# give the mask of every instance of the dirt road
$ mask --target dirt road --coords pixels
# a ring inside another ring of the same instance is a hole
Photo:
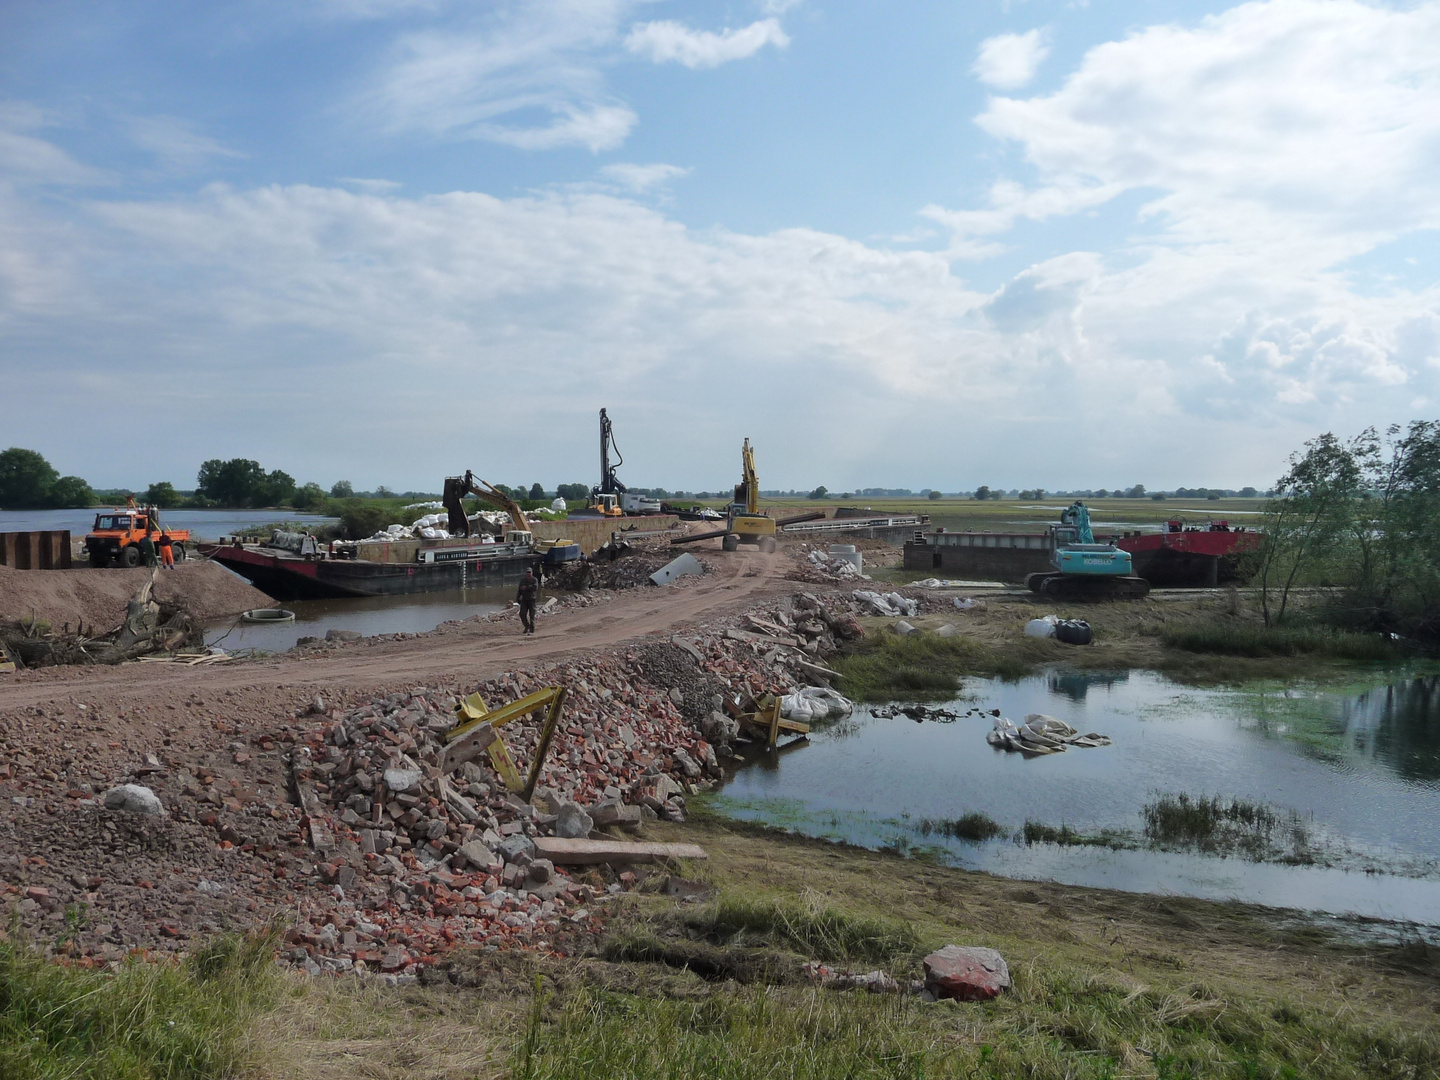
[[[681,627],[751,605],[766,595],[790,592],[797,586],[783,578],[792,561],[782,553],[767,554],[745,549],[715,558],[716,572],[701,581],[670,588],[644,588],[620,592],[607,602],[562,611],[540,619],[535,636],[520,637],[515,620],[506,619],[450,626],[411,640],[358,641],[332,652],[192,668],[165,664],[133,664],[102,668],[51,668],[0,677],[0,716],[14,710],[73,700],[104,704],[111,708],[174,708],[198,694],[244,699],[249,711],[298,704],[319,691],[338,697],[368,693],[378,688],[477,682],[507,670],[585,650],[609,647],[652,634],[673,632]]]

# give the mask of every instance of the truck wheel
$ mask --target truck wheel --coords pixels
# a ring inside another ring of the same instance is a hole
[[[141,559],[138,545],[133,544],[122,548],[119,554],[119,562],[121,566],[128,568],[133,568],[139,566]]]
[[[88,548],[88,560],[91,567],[96,568],[104,568],[109,562],[109,554],[100,548]]]
[[[186,557],[186,551],[182,543],[174,542],[172,545],[172,553],[174,561],[177,563],[185,561]]]
[[[729,552],[734,552],[738,550],[739,544],[739,537],[735,534],[731,533],[723,537],[722,542],[722,550]]]

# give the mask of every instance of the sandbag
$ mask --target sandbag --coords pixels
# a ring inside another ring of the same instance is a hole
[[[1054,628],[1054,636],[1061,642],[1074,645],[1087,645],[1092,643],[1093,635],[1090,625],[1084,620],[1067,619],[1058,621]]]

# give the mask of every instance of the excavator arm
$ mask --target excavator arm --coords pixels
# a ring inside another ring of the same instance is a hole
[[[743,490],[746,513],[753,515],[759,513],[758,477],[755,468],[753,452],[747,437],[743,443],[742,458],[742,482],[740,486]],[[742,501],[738,497],[740,492],[737,488],[737,502]]]
[[[472,470],[467,470],[463,477],[447,477],[444,483],[443,501],[449,517],[449,531],[453,534],[470,536],[470,526],[461,501],[467,495],[472,494],[509,514],[515,530],[527,533],[531,531],[522,509],[512,498],[488,482],[474,476]]]

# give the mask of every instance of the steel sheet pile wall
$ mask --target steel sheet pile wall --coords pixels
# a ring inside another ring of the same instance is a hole
[[[38,531],[0,533],[0,565],[26,570],[72,569],[70,530],[65,530]]]

